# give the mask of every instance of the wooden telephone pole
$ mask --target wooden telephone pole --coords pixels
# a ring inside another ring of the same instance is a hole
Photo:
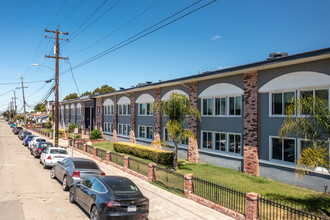
[[[59,57],[59,40],[63,40],[67,41],[69,39],[61,39],[59,38],[59,34],[66,35],[68,35],[68,33],[59,32],[59,27],[54,31],[52,31],[45,29],[45,32],[55,33],[55,38],[53,37],[48,37],[45,33],[45,37],[48,38],[55,39],[55,45],[54,52],[55,56],[51,56],[45,55],[45,57],[50,58],[54,58],[55,60],[55,114],[54,133],[54,143],[55,147],[58,147],[58,141],[59,121],[59,74],[59,59],[69,59],[67,58]]]
[[[29,87],[24,87],[23,80],[23,76],[21,76],[21,79],[22,87],[18,87],[15,89],[22,89],[23,100],[24,112],[24,125],[25,129],[27,128],[26,119],[26,105],[25,101],[24,88],[28,88]]]

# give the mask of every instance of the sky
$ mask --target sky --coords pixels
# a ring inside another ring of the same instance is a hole
[[[53,83],[45,83],[45,80],[54,78],[55,60],[43,56],[53,55],[54,39],[45,38],[45,29],[55,30],[58,24],[60,32],[68,32],[68,36],[62,34],[61,38],[69,38],[68,42],[60,41],[60,56],[69,58],[69,61],[60,60],[60,101],[68,94],[89,91],[106,84],[117,89],[121,87],[127,88],[146,81],[154,82],[192,75],[207,71],[211,71],[265,60],[272,52],[285,52],[293,54],[330,47],[330,0],[218,0],[148,35],[77,68],[77,65],[115,46],[196,2],[195,5],[149,30],[153,30],[158,27],[208,3],[213,0],[55,0],[0,0],[0,112],[7,109],[15,90],[17,98],[17,109],[22,112],[23,101],[20,86],[21,75],[25,83],[25,96],[29,111],[46,95]],[[51,68],[30,65],[31,64],[47,65]],[[54,100],[53,92],[47,100]],[[47,33],[48,37],[53,37],[53,33]],[[74,83],[73,75],[78,85]],[[70,63],[73,68],[70,72]]]

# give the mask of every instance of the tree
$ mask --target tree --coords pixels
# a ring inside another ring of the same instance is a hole
[[[200,121],[201,119],[200,112],[195,108],[190,105],[189,99],[185,95],[172,93],[168,102],[160,101],[155,102],[155,111],[159,113],[165,113],[167,120],[166,126],[168,133],[169,139],[173,140],[174,147],[174,151],[173,166],[174,170],[178,169],[177,155],[178,147],[178,143],[187,138],[191,138],[195,139],[193,132],[189,129],[187,130],[183,128],[183,124],[187,121],[188,117],[194,115],[198,117]],[[153,143],[156,144],[158,143]]]
[[[72,93],[68,95],[63,99],[63,101],[73,99],[79,98],[78,97],[77,93]]]
[[[45,112],[46,111],[46,107],[44,103],[40,103],[38,104],[34,107],[34,111],[37,112]]]
[[[304,98],[298,99],[286,108],[287,113],[287,117],[281,127],[280,132],[281,137],[293,135],[297,137],[301,137],[306,139],[307,146],[303,148],[298,158],[296,172],[299,175],[308,175],[310,170],[313,170],[317,167],[324,167],[330,174],[329,163],[329,148],[330,126],[329,105],[328,101],[315,97],[310,96]],[[296,113],[298,113],[298,117],[296,117]]]
[[[5,110],[7,111],[2,112],[2,114],[5,118],[9,119],[10,117],[10,111],[9,110]]]
[[[81,98],[83,96],[89,95],[92,95],[92,92],[88,91],[85,92],[81,94]]]
[[[103,85],[101,88],[97,88],[93,91],[93,95],[99,94],[103,94],[112,92],[116,91],[116,89],[107,85]]]

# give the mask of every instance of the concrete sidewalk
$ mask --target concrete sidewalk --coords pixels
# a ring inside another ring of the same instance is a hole
[[[150,210],[149,219],[152,220],[164,219],[173,220],[183,220],[187,219],[188,220],[203,219],[207,220],[224,219],[233,219],[230,217],[222,214],[212,209],[206,207],[195,202],[176,195],[153,185],[139,178],[129,174],[116,168],[106,164],[98,161],[86,155],[74,150],[73,152],[73,156],[76,157],[88,158],[94,160],[107,175],[114,175],[123,176],[128,178],[132,180],[140,189],[145,196],[149,198],[150,202]],[[68,143],[67,140],[59,139],[59,146],[64,147],[68,147]],[[72,150],[73,149],[69,148],[67,150],[71,157]]]

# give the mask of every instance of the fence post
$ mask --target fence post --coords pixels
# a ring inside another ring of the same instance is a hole
[[[83,148],[83,152],[87,152],[87,145],[86,144],[82,145],[85,146]]]
[[[187,174],[185,175],[184,176],[184,194],[185,198],[189,198],[190,195],[194,193],[194,175],[192,174]]]
[[[74,148],[77,149],[78,149],[78,142],[77,140],[74,144]]]
[[[126,171],[130,168],[129,157],[130,156],[124,156],[124,170]]]
[[[246,194],[246,220],[254,220],[258,219],[259,209],[258,211],[258,206],[259,194],[252,192]]]
[[[70,139],[68,139],[68,147],[72,146],[71,145]]]
[[[106,153],[106,164],[110,164],[109,163],[111,160],[111,153],[112,152],[108,151]]]
[[[93,157],[95,158],[97,155],[97,148],[95,146],[93,149]]]
[[[148,164],[149,169],[148,176],[148,181],[151,182],[156,180],[156,175],[155,170],[156,164],[149,163],[151,164]]]

